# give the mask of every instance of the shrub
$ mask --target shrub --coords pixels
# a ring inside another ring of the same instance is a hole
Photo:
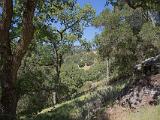
[[[84,61],[80,61],[78,64],[78,65],[80,68],[85,66],[85,62]]]

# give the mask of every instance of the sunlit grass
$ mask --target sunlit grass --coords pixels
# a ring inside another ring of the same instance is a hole
[[[79,120],[83,119],[87,116],[82,115],[85,113],[86,115],[86,109],[90,110],[93,109],[89,107],[88,104],[91,104],[97,101],[97,100],[101,100],[101,103],[103,100],[103,105],[109,105],[113,104],[114,101],[116,96],[117,96],[120,90],[123,89],[123,84],[121,87],[117,86],[108,86],[106,80],[104,80],[100,81],[94,82],[94,86],[96,86],[94,90],[90,90],[79,97],[76,98],[62,103],[60,104],[58,104],[53,107],[51,107],[44,109],[36,115],[31,118],[22,119],[25,120],[60,120],[64,119],[65,120],[75,120],[73,119]]]
[[[74,105],[76,101],[83,101],[91,96],[89,95],[91,94],[85,94],[87,95],[83,95],[75,99],[73,99],[69,101],[64,102],[60,104],[58,104],[53,107],[51,107],[44,109],[40,112],[37,114],[44,114],[48,112],[53,111],[56,109],[57,109],[66,105],[73,104]]]
[[[138,112],[134,112],[130,113],[128,119],[126,120],[160,120],[160,105],[157,106],[147,107],[139,109],[139,111]]]

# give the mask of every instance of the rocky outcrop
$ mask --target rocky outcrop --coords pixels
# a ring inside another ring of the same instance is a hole
[[[143,75],[151,75],[156,74],[160,72],[160,54],[154,57],[151,57],[147,59],[146,59],[139,64],[138,64],[134,66],[134,70],[135,74],[138,74],[142,76]]]
[[[136,81],[129,87],[124,90],[119,100],[120,105],[125,106],[123,107],[137,108],[143,106],[147,104],[153,105],[158,104],[160,95],[160,74],[156,74],[158,75],[147,76],[143,77],[143,78]]]

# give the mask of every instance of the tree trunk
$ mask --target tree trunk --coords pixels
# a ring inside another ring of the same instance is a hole
[[[4,84],[2,88],[2,93],[1,100],[2,112],[0,118],[2,120],[16,120],[16,112],[17,104],[18,100],[17,95],[15,88],[12,84]],[[12,78],[10,77],[6,77],[6,79],[8,79],[12,80]],[[6,76],[8,75],[6,72]]]
[[[0,116],[0,120],[15,120],[16,118],[16,110],[18,99],[17,91],[16,88],[17,72],[21,64],[21,62],[24,56],[27,51],[28,47],[31,42],[33,38],[34,33],[33,18],[37,0],[28,0],[24,3],[24,7],[25,9],[23,13],[22,28],[22,36],[21,40],[14,51],[12,51],[11,46],[11,42],[9,34],[11,34],[9,32],[11,28],[11,24],[13,15],[13,0],[3,0],[4,9],[3,10],[2,23],[0,20],[0,78],[2,95],[1,96],[1,103],[0,108],[1,106]]]
[[[54,62],[54,66],[56,71],[55,86],[56,98],[56,103],[59,103],[60,99],[60,94],[59,96],[60,88],[61,81],[60,78],[60,72],[62,71],[60,71],[62,63],[62,59],[63,59],[61,54],[59,53],[58,52],[58,48],[56,44],[57,43],[52,42],[53,48],[53,52],[54,54],[53,59],[55,63]]]
[[[110,66],[108,65],[110,65],[109,62],[110,62],[108,57],[107,60],[107,80],[108,82],[110,78],[109,74],[110,76]]]
[[[1,56],[0,74],[0,79],[2,92],[1,99],[1,108],[0,119],[3,120],[12,120],[16,119],[16,108],[18,100],[17,97],[16,92],[16,88],[15,84],[16,76],[17,75],[13,74],[13,56],[11,50],[9,35],[9,31],[2,31],[1,29],[0,34],[1,38],[1,42],[2,40],[0,48]]]
[[[59,63],[60,65],[59,60],[59,56],[57,50],[55,54],[57,55],[55,55],[56,61],[55,65],[56,71],[56,77],[55,82],[56,86],[55,84],[56,96],[56,103],[59,103],[60,97],[59,93],[60,89],[60,67]]]

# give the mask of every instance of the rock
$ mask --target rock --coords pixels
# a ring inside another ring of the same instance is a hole
[[[154,75],[146,79],[146,77],[143,79],[141,79],[137,81],[134,81],[137,83],[133,83],[133,86],[129,88],[128,87],[128,92],[124,93],[120,98],[119,100],[119,104],[123,106],[124,107],[129,107],[133,109],[139,108],[140,107],[146,104],[155,105],[158,100],[158,99],[160,96],[160,74],[156,74],[158,75]],[[153,83],[156,82],[156,84]],[[147,81],[149,82],[146,82]]]
[[[146,59],[139,64],[135,65],[134,68],[134,73],[137,74],[148,75],[155,74],[159,73],[160,67],[160,55],[156,55],[158,56],[147,58],[149,59]]]

